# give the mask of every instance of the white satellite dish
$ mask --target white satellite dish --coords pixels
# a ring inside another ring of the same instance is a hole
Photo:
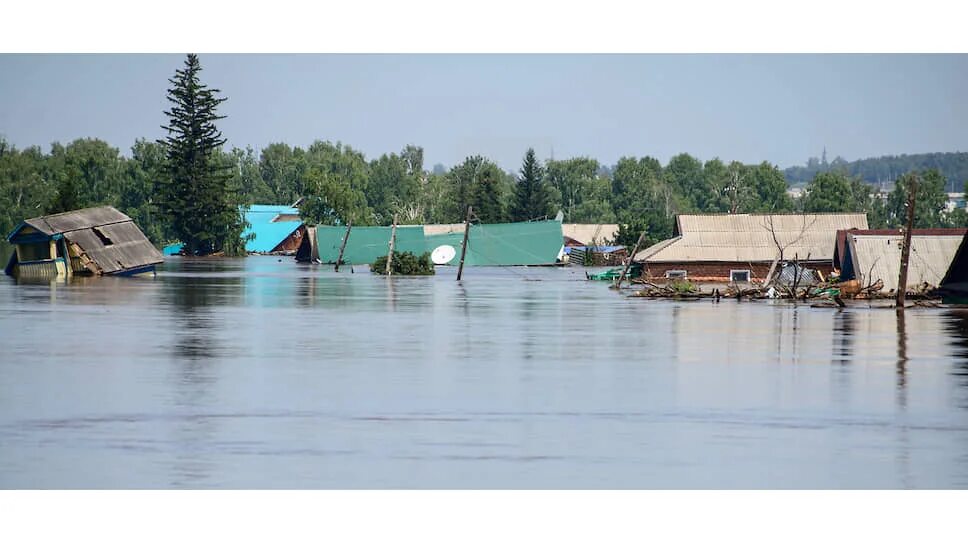
[[[441,245],[434,249],[431,254],[431,259],[434,264],[439,265],[443,265],[449,263],[456,255],[456,251],[454,247],[449,245]]]

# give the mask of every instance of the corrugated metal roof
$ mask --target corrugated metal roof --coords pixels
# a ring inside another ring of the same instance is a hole
[[[900,267],[901,247],[903,239],[902,235],[857,235],[849,234],[848,239],[848,257],[851,261],[854,276],[865,286],[881,280],[884,284],[883,291],[897,291]],[[926,283],[931,286],[938,286],[951,264],[964,236],[959,235],[927,236],[913,235],[909,261],[907,287],[911,288]]]
[[[342,262],[350,264],[372,264],[377,258],[388,255],[392,227],[372,226],[353,226],[345,246]],[[316,231],[319,259],[325,263],[336,263],[347,227],[318,225]],[[397,226],[394,248],[397,252],[410,252],[418,256],[427,251],[421,226]]]
[[[562,248],[561,223],[553,221],[541,221],[495,224],[472,224],[469,234],[468,250],[465,261],[465,266],[496,266],[554,264]],[[394,250],[401,252],[406,250],[418,255],[446,244],[454,247],[456,254],[449,264],[457,264],[463,239],[464,223],[447,225],[398,226]],[[372,263],[376,258],[387,255],[391,227],[352,227],[346,246],[343,260],[348,263],[359,264]],[[331,263],[336,261],[346,228],[319,225],[316,229],[316,235],[319,257],[322,262]],[[428,230],[439,233],[427,234]]]
[[[247,252],[267,253],[274,249],[295,231],[299,228],[302,222],[299,218],[299,212],[298,208],[280,205],[269,205],[253,204],[245,212],[245,219],[251,225],[242,232],[243,238],[254,233],[256,238],[246,241],[245,248]],[[182,243],[168,245],[163,249],[164,255],[176,255],[184,248]]]
[[[300,220],[273,221],[281,216],[298,217],[299,210],[293,207],[281,205],[273,205],[253,204],[245,211],[245,220],[251,224],[242,232],[244,238],[250,234],[255,234],[255,238],[246,242],[245,248],[247,252],[254,252],[265,253],[270,252],[303,224]]]
[[[555,220],[492,224],[472,224],[469,234],[465,266],[506,266],[554,264],[562,250],[563,242],[561,223]],[[459,262],[461,246],[463,239],[463,224],[459,232],[426,236],[426,247],[429,252],[442,245],[449,245],[455,249],[455,257],[448,263],[456,266]]]
[[[561,224],[562,236],[571,238],[586,245],[614,240],[620,227],[616,224]],[[428,236],[441,234],[464,233],[464,223],[454,223],[452,224],[436,224],[424,225],[424,233]]]
[[[868,225],[865,213],[845,214],[745,214],[725,215],[721,214],[681,215],[677,217],[677,237],[659,243],[639,252],[635,257],[635,261],[662,262],[756,262],[773,261],[777,255],[777,246],[773,235],[784,249],[784,258],[792,259],[795,255],[804,260],[831,260],[835,248],[837,231],[852,228],[866,229]]]
[[[901,235],[903,230],[899,229],[874,229],[862,230],[858,229],[848,230],[839,230],[837,233],[835,253],[833,257],[835,266],[841,269],[844,265],[843,261],[846,256],[845,248],[848,234],[857,235]],[[952,235],[963,236],[968,233],[968,229],[964,228],[927,228],[923,229],[913,229],[912,236],[927,235]]]
[[[254,223],[243,232],[243,236],[247,235],[251,233],[255,234],[255,238],[251,240],[246,241],[245,249],[249,252],[267,253],[272,251],[282,242],[301,226],[302,222],[272,222],[270,223]]]
[[[563,236],[568,237],[587,245],[595,243],[599,244],[614,240],[620,227],[616,224],[562,224],[562,230]]]
[[[948,288],[955,288],[964,291],[968,291],[965,286],[968,286],[968,236],[964,236],[949,268],[941,282],[941,286]]]

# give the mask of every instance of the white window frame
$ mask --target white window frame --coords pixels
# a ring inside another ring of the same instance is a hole
[[[749,283],[751,279],[752,275],[750,269],[730,269],[730,283]],[[746,279],[741,281],[734,279],[734,274],[738,274],[746,273]]]
[[[677,279],[686,280],[688,276],[687,270],[667,270],[664,275],[666,279]]]

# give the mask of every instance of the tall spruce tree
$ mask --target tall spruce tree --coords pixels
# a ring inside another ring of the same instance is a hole
[[[550,215],[550,195],[544,179],[544,170],[538,162],[533,149],[528,149],[524,158],[518,182],[515,187],[514,199],[511,208],[511,221],[525,221]]]
[[[183,242],[185,254],[204,255],[221,252],[231,255],[243,254],[245,248],[240,236],[244,226],[244,218],[239,207],[240,195],[229,187],[231,175],[230,167],[219,161],[218,151],[226,141],[215,125],[215,121],[225,118],[216,114],[216,107],[227,99],[215,96],[219,89],[210,89],[199,81],[200,66],[197,55],[188,53],[183,69],[177,70],[166,95],[172,107],[164,112],[169,119],[169,125],[161,127],[168,131],[168,136],[158,142],[166,148],[168,178],[158,180],[157,192],[159,209],[170,221],[173,233]]]

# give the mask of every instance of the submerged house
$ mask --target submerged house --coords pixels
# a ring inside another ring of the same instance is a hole
[[[246,220],[250,225],[243,233],[243,238],[250,233],[254,235],[253,239],[246,241],[246,251],[254,253],[285,254],[292,254],[297,250],[305,233],[305,227],[299,214],[298,208],[287,206],[265,205],[251,205],[245,213]]]
[[[940,283],[938,291],[941,295],[944,302],[949,303],[965,304],[968,303],[968,234],[962,238],[962,239],[950,265]]]
[[[489,266],[544,265],[557,264],[562,254],[561,222],[552,220],[498,224],[472,224],[469,229],[465,266]],[[307,233],[296,255],[297,261],[316,261],[324,263],[335,263],[348,231],[342,262],[349,264],[369,264],[388,253],[392,227],[351,227],[319,225],[307,228]],[[397,226],[394,248],[398,252],[410,252],[417,255],[427,252],[433,253],[435,264],[459,264],[465,226],[461,223],[444,225]]]
[[[715,214],[677,215],[673,238],[658,243],[637,253],[632,260],[643,264],[643,275],[654,278],[661,277],[701,281],[742,282],[765,279],[782,248],[782,259],[790,261],[796,259],[803,265],[827,275],[833,269],[832,260],[838,230],[867,228],[868,222],[865,213],[827,213],[823,214]]]
[[[298,248],[306,232],[306,228],[301,219],[298,208],[279,205],[262,205],[256,204],[248,207],[245,211],[245,219],[249,224],[242,233],[243,238],[253,236],[245,242],[245,250],[250,253],[277,254],[293,254]],[[172,244],[164,248],[164,255],[175,255],[181,252],[183,244]]]
[[[897,292],[903,236],[899,230],[851,230],[838,234],[838,257],[841,265],[841,280],[856,279],[864,286],[880,284],[884,293]],[[949,270],[968,229],[939,229],[914,229],[912,233],[906,290],[937,288]],[[843,250],[839,246],[841,235],[844,240]]]
[[[628,257],[628,250],[624,246],[608,245],[618,236],[619,224],[562,224],[562,228],[564,243],[564,251],[569,264],[593,266],[614,266],[622,263]]]
[[[562,225],[562,231],[564,239],[564,246],[569,247],[606,246],[617,237],[619,230],[619,224],[572,224],[566,223]]]
[[[22,222],[7,238],[16,249],[5,268],[7,274],[22,278],[41,279],[53,279],[78,274],[109,275],[131,275],[154,271],[155,266],[163,261],[162,255],[128,216],[109,206],[79,210],[29,219]]]

